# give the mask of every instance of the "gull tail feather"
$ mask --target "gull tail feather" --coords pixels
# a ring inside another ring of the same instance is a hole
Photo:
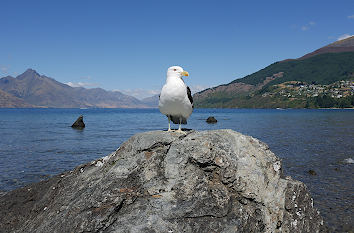
[[[173,116],[171,115],[170,117],[171,121],[175,124],[179,124],[180,122],[180,116]],[[182,119],[181,124],[187,124],[187,119],[183,117],[181,117]]]

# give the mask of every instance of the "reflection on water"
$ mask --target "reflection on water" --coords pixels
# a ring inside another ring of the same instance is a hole
[[[344,224],[353,222],[353,167],[354,149],[354,110],[258,110],[236,109],[196,109],[189,120],[187,127],[199,130],[229,128],[257,138],[267,143],[273,152],[283,159],[284,173],[304,182],[310,190],[315,200],[315,205],[319,208],[326,219],[333,226],[340,227]],[[45,179],[50,175],[56,174],[73,168],[78,165],[106,155],[118,148],[121,143],[138,132],[167,129],[167,118],[159,113],[158,109],[0,109],[0,190],[10,190],[29,183]],[[87,127],[82,130],[74,130],[69,126],[82,114]],[[212,115],[218,120],[218,124],[206,124],[205,119]],[[310,169],[315,171],[317,175],[313,176],[308,173]]]

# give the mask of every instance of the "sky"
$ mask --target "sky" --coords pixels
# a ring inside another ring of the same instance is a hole
[[[107,90],[117,90],[141,99],[158,93],[165,82],[167,68],[174,65],[181,65],[191,75],[183,79],[194,92],[210,87],[228,83],[237,78],[241,78],[278,61],[290,58],[296,58],[340,39],[354,34],[354,0],[317,1],[313,0],[281,1],[228,1],[224,0],[202,1],[153,1],[138,1],[134,0],[126,1],[53,1],[1,0],[0,5],[0,78],[9,75],[16,77],[30,67],[37,72],[72,86],[82,86],[87,88],[100,87]]]

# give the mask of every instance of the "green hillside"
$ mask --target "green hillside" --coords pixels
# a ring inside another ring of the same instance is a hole
[[[330,107],[353,107],[353,91],[350,86],[352,82],[346,82],[346,86],[338,87],[341,80],[354,80],[354,52],[346,52],[342,53],[330,53],[317,55],[303,60],[290,60],[281,62],[277,62],[265,68],[243,78],[234,80],[228,84],[205,90],[195,94],[195,103],[196,107],[206,108],[210,107],[215,108],[307,108]],[[248,92],[239,92],[238,85],[245,84],[254,86]],[[291,81],[295,82],[294,87],[289,89],[284,83]],[[282,75],[274,76],[282,72]],[[340,93],[343,97],[337,97]],[[298,86],[305,86],[302,89]]]
[[[259,71],[240,79],[237,79],[230,83],[240,82],[255,85],[264,81],[266,77],[272,76],[274,74],[280,72],[284,72],[283,77],[270,82],[269,85],[277,84],[288,81],[301,81],[309,83],[326,84],[334,83],[335,81],[346,80],[354,77],[354,52],[346,52],[344,53],[334,53],[322,54],[303,60],[293,60],[282,62],[277,62]]]

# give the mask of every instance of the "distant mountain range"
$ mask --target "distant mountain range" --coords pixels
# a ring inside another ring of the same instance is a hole
[[[149,103],[145,103],[131,96],[129,96],[117,91],[109,91],[99,88],[88,89],[80,87],[73,87],[59,82],[54,79],[38,74],[34,69],[29,69],[15,78],[10,76],[4,77],[0,79],[0,107],[6,108],[11,107],[19,108],[24,107],[75,108],[141,108],[156,107],[158,106]]]
[[[352,37],[339,41],[333,43],[301,57],[297,59],[289,59],[272,64],[269,66],[243,78],[234,80],[228,84],[224,84],[198,92],[194,95],[195,107],[230,108],[297,108],[338,107],[354,107],[354,84],[349,80],[354,80],[354,35]],[[339,82],[342,80],[348,82]]]
[[[149,106],[151,106],[158,107],[159,99],[159,94],[156,95],[142,99],[141,101],[145,104]]]
[[[193,95],[195,107],[232,108],[297,108],[338,107],[354,107],[354,36],[346,39],[338,41],[316,50],[297,59],[289,59],[274,63],[263,69],[240,79],[236,79],[229,83],[209,88]],[[7,76],[0,79],[0,108],[29,108],[33,107],[56,108],[153,108],[158,107],[158,95],[139,100],[133,97],[117,91],[109,91],[99,88],[88,89],[80,87],[73,87],[59,82],[52,78],[38,74],[34,69],[28,69],[22,74],[16,77]]]
[[[23,99],[19,98],[16,97],[8,93],[1,90],[0,91],[0,107],[5,108],[29,108],[34,107],[33,105],[26,103]]]

